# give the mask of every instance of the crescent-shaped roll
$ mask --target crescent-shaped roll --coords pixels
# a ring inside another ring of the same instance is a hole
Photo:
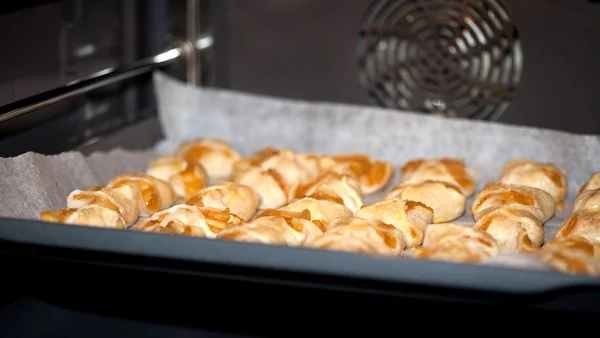
[[[406,245],[411,248],[417,247],[422,243],[426,229],[433,219],[433,210],[422,203],[413,201],[405,201],[399,198],[384,200],[380,202],[363,207],[354,214],[355,217],[371,220],[377,220],[393,226],[404,234],[406,241]]]
[[[584,209],[596,208],[600,208],[600,188],[595,190],[584,190],[580,192],[575,200],[574,204],[573,213],[580,211]]]
[[[554,239],[544,246],[541,250],[536,253],[542,260],[553,268],[561,272],[571,274],[600,275],[600,245],[589,241],[584,238],[575,236],[576,237],[565,237]]]
[[[141,173],[136,173],[132,174],[127,174],[115,177],[108,183],[107,187],[116,188],[127,185],[135,192],[140,212],[140,216],[145,217],[153,214],[168,207],[172,206],[176,199],[176,194],[171,185],[164,181],[149,175]]]
[[[511,206],[497,206],[487,209],[486,213],[481,217],[477,221],[473,227],[474,229],[488,232],[496,241],[501,253],[508,253],[520,251],[529,252],[541,247],[544,241],[544,231],[543,226],[538,217],[523,209]]]
[[[186,201],[185,204],[192,205],[201,206],[214,208],[222,210],[229,209],[231,213],[238,216],[246,221],[250,220],[255,214],[260,204],[261,198],[254,189],[245,185],[229,182],[221,182],[216,185],[204,188],[191,198]]]
[[[466,226],[449,223],[442,223],[440,224],[433,224],[428,227],[423,243],[423,247],[418,249],[413,253],[412,257],[416,258],[456,262],[467,263],[474,263],[486,258],[497,256],[500,252],[497,243],[489,233]]]
[[[182,158],[173,156],[160,157],[152,161],[147,169],[146,173],[151,176],[158,178],[171,184],[177,195],[183,198],[189,198],[197,193],[206,186],[208,177],[202,166],[196,163],[189,162]]]
[[[346,175],[342,175],[331,172],[327,172],[301,185],[296,189],[295,196],[296,198],[300,198],[311,195],[319,186],[326,186],[332,189],[336,194],[342,198],[344,205],[354,213],[363,205],[363,200],[361,191],[357,181],[353,177]]]
[[[586,191],[591,190],[596,190],[600,189],[600,172],[598,172],[591,175],[586,183],[582,186],[581,187],[578,193],[578,195],[579,195]]]
[[[138,231],[159,233],[166,234],[187,236],[196,237],[206,237],[206,232],[203,227],[193,226],[187,225],[177,220],[173,220],[163,225],[155,223],[150,223],[142,227],[144,228],[137,228]]]
[[[441,158],[439,159],[421,159],[409,161],[401,168],[401,183],[408,184],[414,184],[426,181],[439,181],[448,183],[457,186],[466,197],[472,195],[475,189],[477,181],[477,176],[474,170],[466,166],[464,162],[458,159],[450,158]]]
[[[583,238],[591,243],[600,244],[600,208],[591,208],[589,209],[584,209],[571,214],[562,224],[555,238],[562,238],[575,236]]]
[[[329,223],[327,232],[313,241],[307,242],[307,246],[315,248],[345,251],[350,252],[367,253],[380,255],[397,256],[401,254],[406,247],[405,238],[403,233],[394,227],[377,220],[369,220],[353,217],[340,217]],[[360,245],[355,239],[367,244]],[[366,248],[370,252],[364,252]]]
[[[317,249],[321,249],[333,251],[340,251],[354,253],[374,255],[384,255],[386,254],[381,252],[382,247],[373,242],[360,237],[348,236],[337,233],[326,233],[305,246],[307,247]]]
[[[340,155],[324,156],[319,159],[322,171],[348,175],[353,175],[359,182],[362,193],[368,195],[380,191],[391,181],[394,171],[393,167],[389,162],[373,160],[370,156],[362,154],[342,154]]]
[[[272,169],[268,170],[264,170],[258,167],[253,167],[253,168],[240,172],[234,175],[233,180],[236,183],[250,187],[260,196],[260,200],[259,209],[271,209],[278,208],[286,204],[289,200],[290,188],[286,180],[276,171]]]
[[[269,227],[279,232],[285,239],[288,246],[301,246],[306,240],[310,241],[323,234],[324,229],[323,225],[318,222],[311,221],[311,216],[309,210],[304,210],[301,212],[296,212],[272,209],[268,209],[263,211],[245,226],[256,227]]]
[[[482,190],[478,192],[471,207],[472,214],[476,220],[483,216],[488,208],[489,209],[500,206],[505,206],[524,210],[536,216],[539,221],[544,223],[554,216],[556,208],[556,203],[553,197],[545,191],[537,188],[507,184],[496,182],[489,182]]]
[[[116,188],[92,187],[87,190],[75,190],[68,195],[67,200],[67,209],[76,209],[86,205],[100,205],[114,210],[120,213],[124,218],[127,226],[133,225],[137,220],[139,216],[139,210],[138,201],[132,189],[128,186],[124,186]]]
[[[246,224],[246,225],[230,227],[220,232],[216,238],[221,239],[242,242],[286,246],[287,242],[284,236],[278,231],[275,228],[267,226],[262,226],[250,225],[251,223]]]
[[[250,156],[241,158],[233,164],[233,170],[234,174],[253,168],[258,167],[267,159],[272,156],[277,154],[281,151],[274,148],[266,147]]]
[[[317,156],[312,154],[299,154],[287,149],[283,149],[265,159],[259,166],[264,170],[274,170],[282,176],[289,188],[288,193],[289,193],[288,198],[292,197],[297,186],[302,183],[307,181],[317,176],[320,171],[320,165]]]
[[[546,191],[555,199],[556,203],[562,203],[567,194],[568,190],[565,171],[561,168],[553,164],[545,163],[540,163],[528,160],[514,160],[506,163],[503,168],[499,181],[502,183],[532,187]]]
[[[407,184],[401,183],[392,188],[385,196],[384,199],[390,199],[399,198],[403,200],[407,200],[420,202],[432,208],[433,210],[433,223],[440,223],[449,222],[458,219],[464,214],[466,206],[466,197],[457,186],[446,182],[438,181],[424,181],[413,184]]]
[[[40,220],[46,222],[67,224],[76,225],[107,228],[120,229],[127,229],[127,223],[124,217],[119,212],[114,209],[97,204],[92,204],[88,205],[85,205],[78,208],[61,208],[54,212],[50,211],[44,211],[40,213]]]
[[[325,225],[329,224],[330,221],[336,218],[346,216],[352,216],[352,212],[345,206],[342,198],[338,195],[329,186],[319,186],[311,195],[293,201],[280,209],[285,211],[300,212],[307,210],[310,212],[312,221],[317,221]]]
[[[187,161],[193,163],[200,164],[204,169],[208,175],[209,179],[213,180],[228,179],[232,173],[234,163],[240,159],[240,155],[226,142],[219,139],[203,138],[199,138],[182,143],[175,153],[175,156],[182,157]]]
[[[141,231],[148,231],[156,226],[166,227],[170,225],[173,226],[185,226],[196,227],[203,230],[192,232],[203,237],[213,238],[221,231],[227,227],[240,225],[245,223],[242,219],[235,215],[230,213],[228,209],[222,210],[206,207],[200,207],[192,205],[183,204],[179,204],[156,213],[150,217],[143,220],[137,225],[136,230]]]

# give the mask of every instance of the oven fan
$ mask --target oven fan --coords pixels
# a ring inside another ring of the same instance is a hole
[[[491,120],[496,119],[507,107],[512,98],[522,73],[522,52],[517,30],[505,7],[495,0],[375,0],[368,9],[359,36],[358,54],[360,79],[372,100],[382,106],[413,111],[469,118]]]

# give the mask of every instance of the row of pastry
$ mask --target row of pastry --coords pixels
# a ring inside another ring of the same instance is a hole
[[[383,189],[391,179],[394,170],[389,163],[376,161],[365,155],[320,156],[267,148],[248,157],[242,157],[226,143],[218,140],[199,139],[182,144],[173,156],[159,158],[152,162],[145,174],[122,175],[110,181],[106,187],[93,187],[85,191],[76,190],[68,197],[66,209],[40,214],[42,220],[67,223],[128,228],[141,218],[134,228],[139,230],[272,244],[308,247],[374,254],[399,255],[409,248],[416,248],[412,256],[424,259],[438,259],[463,262],[474,262],[503,253],[517,251],[534,252],[562,271],[572,271],[552,261],[547,253],[554,247],[553,253],[560,251],[554,241],[540,250],[544,239],[543,224],[555,214],[555,205],[561,205],[567,193],[566,175],[563,170],[553,165],[520,160],[507,163],[497,182],[490,182],[477,195],[471,208],[475,221],[473,227],[449,223],[461,217],[465,211],[467,198],[474,193],[477,182],[475,172],[457,159],[418,160],[407,162],[401,169],[401,182],[387,193],[382,201],[364,207],[363,196]],[[597,183],[591,179],[579,196],[588,196]]]
[[[600,172],[591,175],[588,181],[581,187],[575,200],[574,206],[570,215],[562,224],[554,239],[550,241],[537,253],[543,260],[559,270],[568,273],[595,275],[600,275]]]
[[[121,175],[112,179],[105,186],[94,186],[84,190],[75,190],[67,198],[67,208],[39,213],[42,221],[125,229],[131,227],[138,228],[159,212],[166,213],[167,209],[189,205],[226,210],[244,221],[250,220],[258,210],[276,209],[313,193],[319,186],[326,184],[334,189],[343,198],[344,206],[354,211],[363,205],[363,195],[379,191],[391,180],[393,167],[387,162],[375,161],[365,155],[318,156],[290,151],[267,148],[248,157],[242,157],[228,144],[218,139],[197,139],[182,144],[172,156],[159,157],[150,163],[145,173],[137,173]]]

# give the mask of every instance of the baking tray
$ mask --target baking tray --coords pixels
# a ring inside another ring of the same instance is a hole
[[[540,272],[503,268],[395,258],[382,258],[363,255],[297,248],[283,247],[145,233],[129,232],[107,229],[86,228],[30,221],[2,219],[0,223],[1,252],[6,255],[20,256],[35,260],[49,260],[87,264],[96,266],[110,264],[127,269],[155,271],[171,275],[214,278],[283,285],[306,289],[337,290],[363,294],[425,298],[480,304],[492,304],[547,309],[600,311],[600,279],[549,272]],[[53,274],[37,277],[45,280],[56,279],[51,285],[71,284],[72,274]]]

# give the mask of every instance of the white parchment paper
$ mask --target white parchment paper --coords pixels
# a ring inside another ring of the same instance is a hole
[[[600,171],[600,138],[594,135],[579,135],[556,131],[460,119],[451,119],[370,107],[325,103],[314,103],[257,96],[229,91],[193,88],[162,73],[155,73],[154,80],[160,120],[166,138],[153,149],[142,151],[126,151],[119,149],[108,152],[95,153],[87,157],[73,151],[53,156],[28,153],[12,158],[0,158],[0,217],[31,219],[37,219],[40,211],[65,207],[67,195],[73,190],[104,184],[114,176],[125,173],[144,171],[151,159],[161,154],[169,154],[184,140],[196,137],[218,137],[228,141],[243,154],[250,154],[267,146],[319,153],[365,152],[375,158],[389,161],[398,167],[409,160],[419,158],[456,157],[464,160],[478,172],[480,189],[487,181],[497,179],[504,163],[512,159],[523,158],[554,163],[567,170],[569,189],[567,207],[546,224],[546,239],[553,237],[557,227],[569,213],[576,193],[593,172]],[[512,256],[494,260],[492,264],[535,267],[535,263],[516,259]],[[456,223],[473,224],[471,215],[467,213]],[[366,203],[370,203],[382,198],[381,194],[367,197]]]

